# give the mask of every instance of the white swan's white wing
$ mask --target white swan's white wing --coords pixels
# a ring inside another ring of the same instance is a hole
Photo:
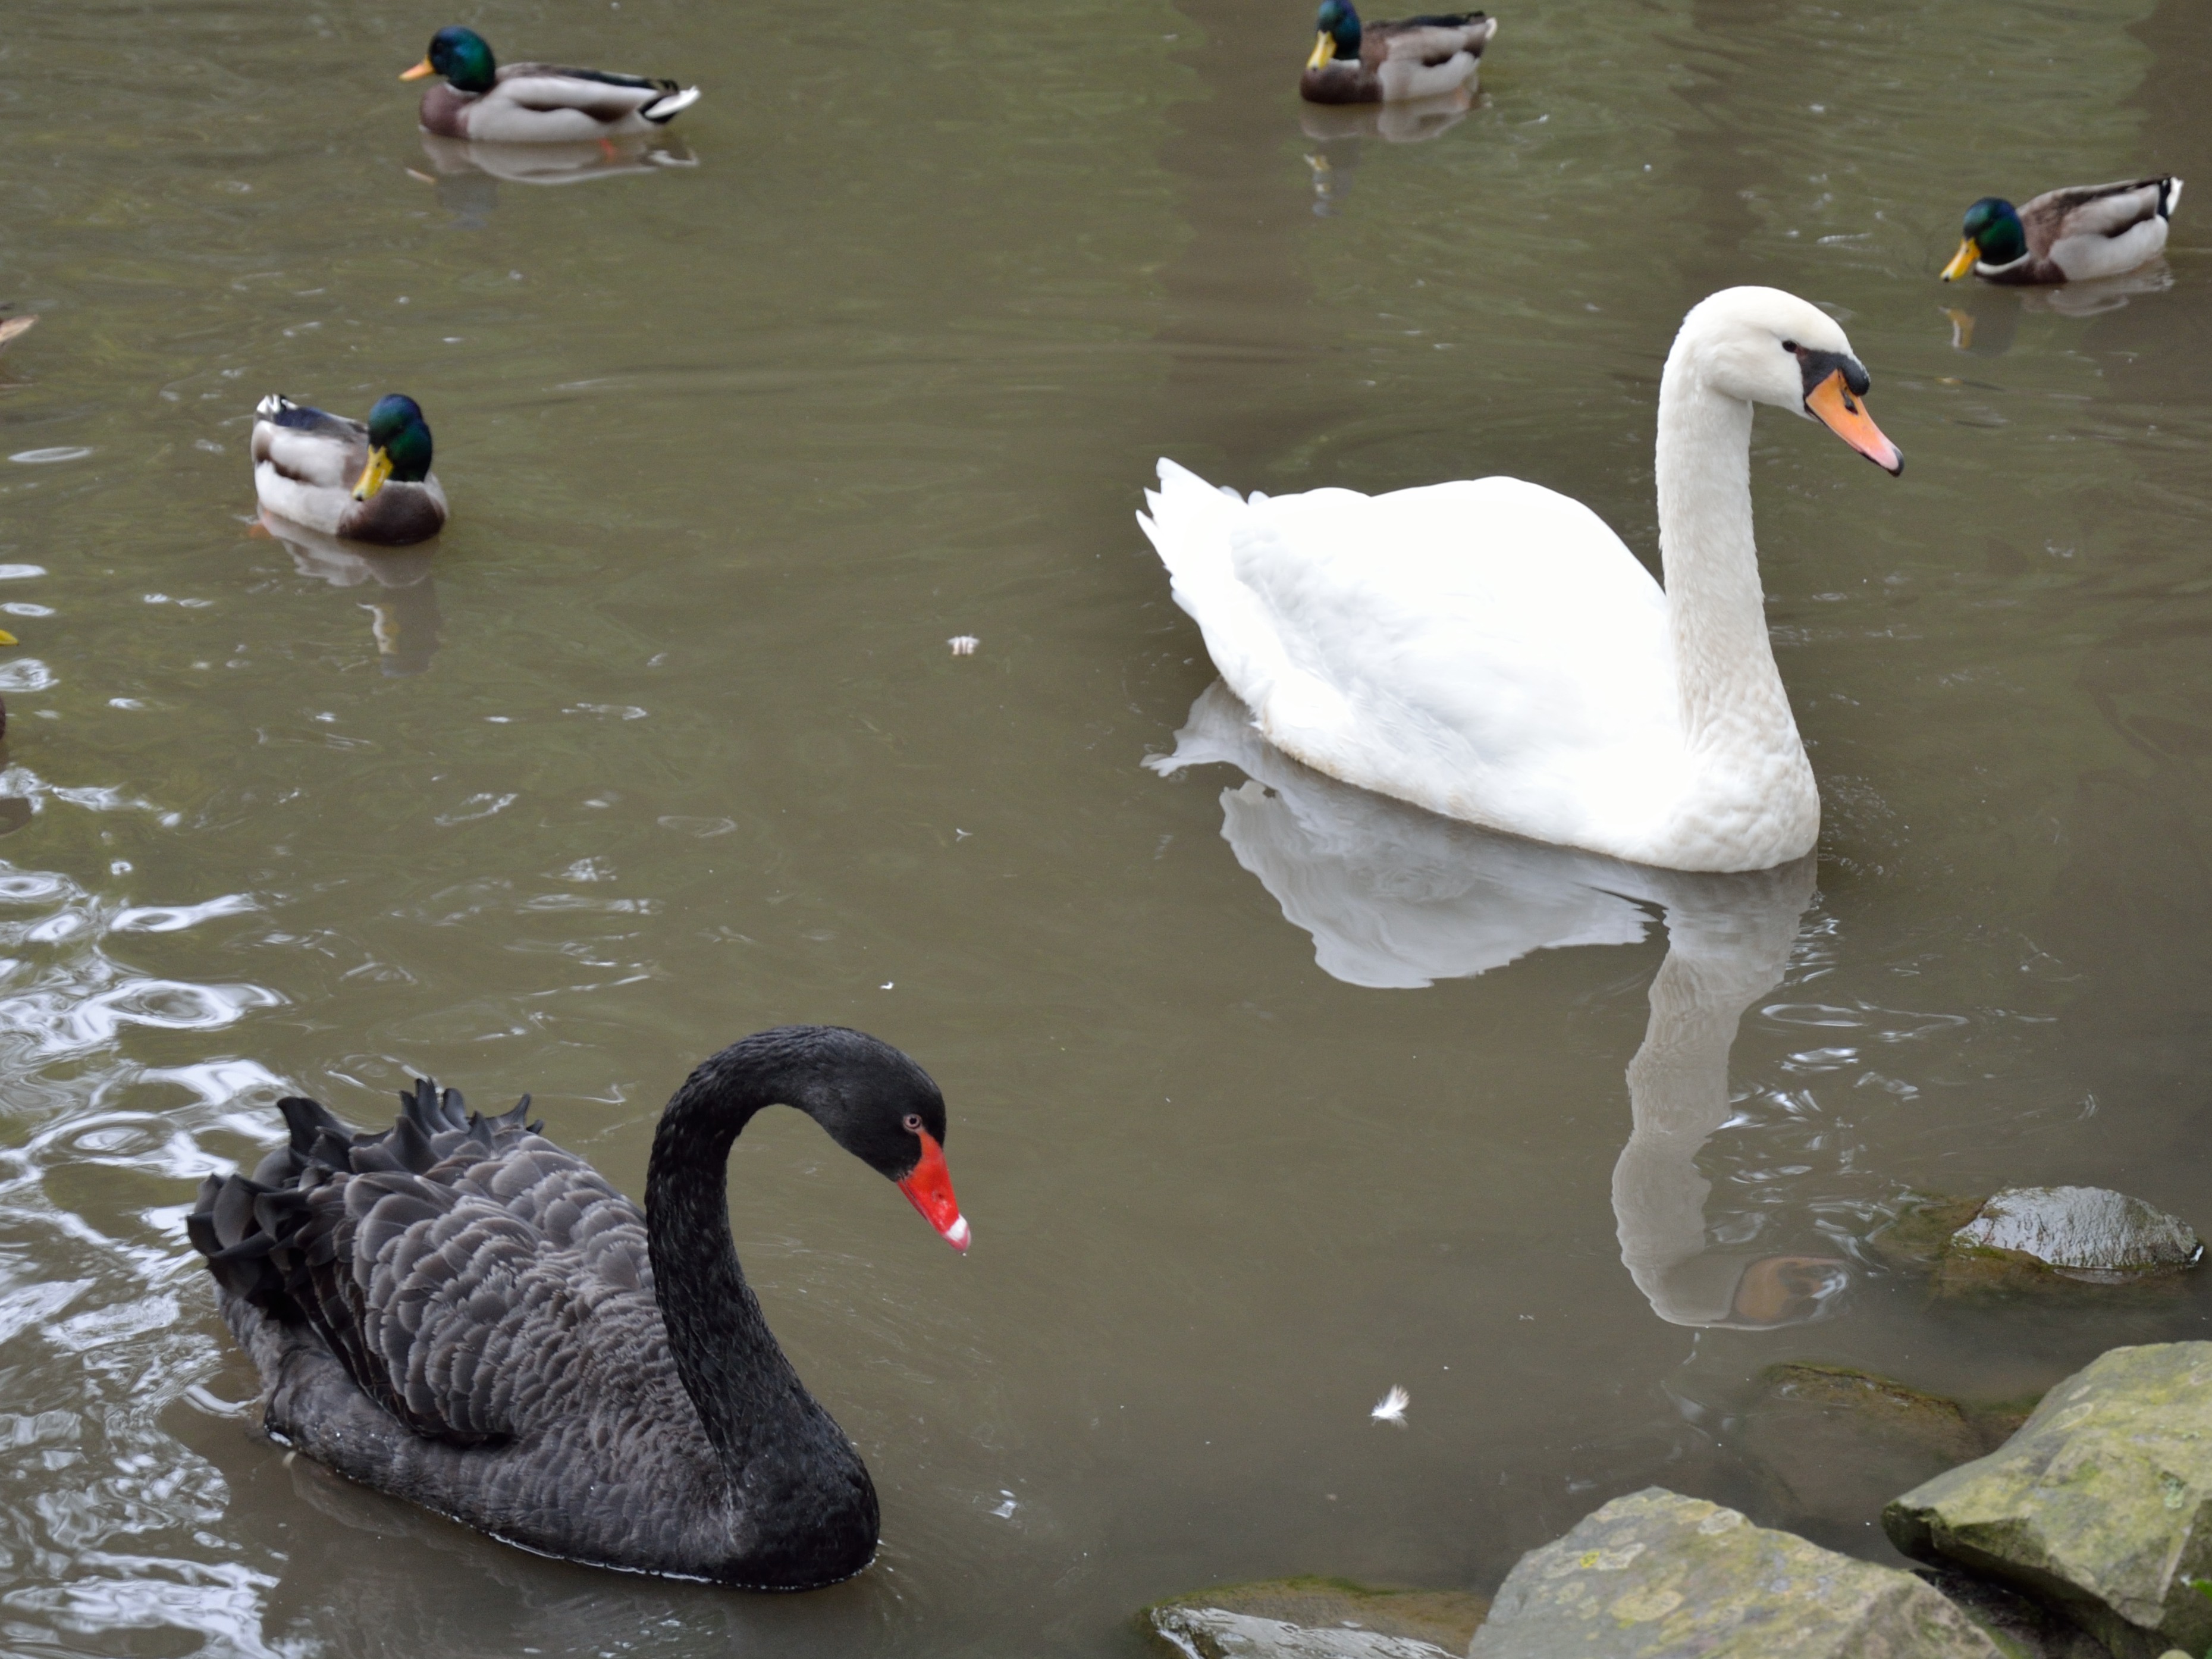
[[[1242,502],[1166,460],[1145,527],[1170,571],[1176,601],[1198,621],[1217,666],[1272,741],[1322,771],[1445,814],[1549,841],[1604,847],[1629,844],[1679,788],[1681,745],[1664,597],[1651,577],[1592,512],[1552,491],[1508,477],[1445,484],[1370,497],[1336,489]]]

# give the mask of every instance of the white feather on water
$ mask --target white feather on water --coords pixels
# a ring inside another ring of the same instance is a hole
[[[1406,1426],[1405,1413],[1409,1402],[1409,1395],[1402,1387],[1392,1385],[1380,1401],[1373,1407],[1370,1415],[1375,1421],[1390,1424],[1401,1428]]]

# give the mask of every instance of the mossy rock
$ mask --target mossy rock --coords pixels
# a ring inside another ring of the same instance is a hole
[[[1844,1556],[1790,1534],[1755,1526],[1736,1510],[1655,1487],[1613,1499],[1559,1540],[1523,1556],[1510,1574],[1468,1651],[1468,1659],[1863,1659],[1878,1655],[1915,1659],[2000,1659],[1989,1635],[1930,1586],[1911,1574]]]
[[[2025,1421],[2033,1401],[1972,1405],[1923,1391],[1892,1379],[1844,1365],[1795,1361],[1771,1365],[1759,1375],[1758,1391],[1740,1407],[1740,1444],[1774,1487],[1773,1501],[1796,1525],[1818,1521],[1854,1528],[1873,1520],[1896,1493],[1993,1449]]]
[[[1908,1556],[1991,1577],[2052,1606],[2097,1635],[2118,1659],[2155,1659],[2174,1645],[2200,1654],[2212,1640],[2212,1603],[2192,1582],[2212,1577],[2212,1342],[2189,1342],[2113,1349],[2050,1391],[2025,1426],[1997,1451],[1938,1476],[1893,1502],[1882,1517],[1890,1539]]]
[[[1964,1197],[1924,1194],[1909,1194],[1895,1218],[1866,1239],[1866,1247],[1877,1261],[1901,1273],[1932,1273],[1943,1256],[1954,1234],[1974,1218],[1987,1201],[1986,1196]]]
[[[1917,1389],[1899,1381],[1851,1367],[1812,1361],[1790,1361],[1771,1365],[1759,1376],[1769,1396],[1804,1407],[1844,1412],[1873,1431],[1909,1440],[1954,1463],[1991,1452],[2027,1420],[2039,1397],[1992,1402],[1963,1401]]]

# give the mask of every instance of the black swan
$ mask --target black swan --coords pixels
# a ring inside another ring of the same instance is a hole
[[[461,1096],[419,1080],[392,1130],[356,1134],[314,1100],[281,1101],[291,1141],[246,1176],[208,1176],[187,1231],[216,1278],[222,1315],[259,1370],[268,1431],[335,1471],[522,1547],[580,1562],[758,1589],[805,1589],[860,1572],[878,1549],[878,1503],[860,1454],[801,1383],[767,1326],[734,1252],[724,1186],[733,1139],[760,1109],[783,1103],[811,1115],[838,1144],[894,1182],[956,1249],[969,1243],[943,1157],[945,1107],[933,1080],[898,1049],[849,1029],[792,1025],[749,1036],[699,1065],[669,1101],[651,1147],[644,1214],[583,1161],[541,1137],[523,1101],[500,1117],[465,1115]]]

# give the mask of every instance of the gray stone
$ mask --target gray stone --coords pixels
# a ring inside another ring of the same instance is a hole
[[[1455,1659],[1448,1650],[1415,1639],[1341,1627],[1310,1627],[1213,1608],[1174,1607],[1156,1608],[1150,1614],[1151,1629],[1169,1646],[1188,1659]]]
[[[1942,1474],[1896,1499],[1884,1513],[1885,1529],[1901,1551],[1919,1559],[1957,1565],[2008,1583],[2058,1607],[2102,1640],[2118,1659],[2153,1659],[2175,1645],[2200,1654],[2212,1640],[2212,1602],[2191,1581],[2212,1577],[2212,1342],[2190,1342],[2112,1350],[2050,1392],[2023,1428],[1996,1452]]]
[[[2014,1188],[1984,1199],[1920,1195],[1906,1199],[1893,1220],[1867,1240],[1874,1257],[1902,1272],[1928,1274],[1939,1295],[1960,1297],[2026,1293],[2080,1295],[2082,1284],[2129,1287],[2132,1294],[2179,1294],[2185,1272],[2202,1260],[2203,1246],[2190,1226],[2139,1200],[2100,1188]]]
[[[1486,1598],[1462,1592],[1376,1589],[1341,1579],[1308,1577],[1224,1586],[1174,1599],[1146,1609],[1145,1624],[1158,1640],[1189,1659],[1455,1659],[1488,1609]]]
[[[2081,1187],[2012,1188],[1995,1194],[1952,1237],[1953,1249],[2023,1258],[2071,1278],[2100,1280],[2192,1266],[2203,1256],[2203,1245],[2189,1225],[2143,1201],[2108,1189]]]
[[[1613,1501],[1586,1518],[1563,1539],[1525,1555],[1510,1574],[1469,1650],[1469,1659],[1996,1659],[2000,1651],[1974,1623],[1914,1575],[1839,1555],[1792,1534],[1757,1527],[1735,1510],[1652,1487]]]

